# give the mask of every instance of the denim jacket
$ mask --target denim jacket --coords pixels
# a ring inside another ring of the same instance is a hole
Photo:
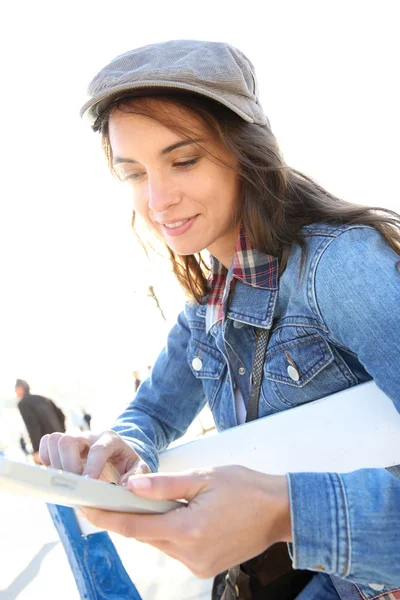
[[[320,398],[371,379],[389,396],[400,412],[400,286],[399,257],[375,229],[365,226],[315,224],[304,228],[305,242],[304,263],[300,274],[301,248],[294,244],[286,267],[276,288],[261,289],[236,281],[225,318],[214,325],[207,334],[205,323],[206,306],[188,303],[169,334],[166,346],[155,363],[150,378],[141,385],[134,400],[112,428],[124,437],[153,470],[157,470],[157,454],[182,435],[207,401],[220,431],[237,425],[234,397],[236,386],[245,392],[249,387],[255,343],[255,328],[272,328],[265,361],[258,416],[264,417]],[[384,469],[365,469],[347,474],[321,473],[293,473],[288,475],[290,491],[293,531],[292,557],[295,568],[312,570],[331,575],[339,596],[347,599],[400,598],[400,525],[400,481]]]

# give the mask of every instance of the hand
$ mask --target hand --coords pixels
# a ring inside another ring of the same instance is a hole
[[[138,455],[116,432],[109,430],[97,435],[92,432],[84,432],[78,435],[73,435],[58,433],[46,434],[41,440],[39,450],[40,460],[44,465],[78,474],[88,475],[90,477],[120,484],[124,484],[130,475],[137,474],[150,473],[149,467]]]
[[[287,480],[285,476],[270,476],[238,466],[232,466],[198,471],[192,471],[176,474],[156,474],[129,477],[128,489],[143,497],[154,499],[186,499],[189,506],[176,509],[161,515],[144,515],[113,512],[86,508],[80,511],[84,517],[97,526],[150,544],[183,563],[197,576],[203,578],[212,577],[230,567],[254,557],[276,542],[281,541],[291,541],[290,507]]]

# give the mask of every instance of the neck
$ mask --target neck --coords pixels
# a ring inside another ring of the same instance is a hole
[[[213,256],[228,270],[232,262],[234,256],[237,239],[240,232],[240,225],[239,225],[231,231],[225,238],[219,240],[210,246],[209,245],[208,250],[212,256]]]

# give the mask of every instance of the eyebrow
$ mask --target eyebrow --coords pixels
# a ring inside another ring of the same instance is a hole
[[[204,140],[200,139],[193,139],[195,140],[183,141],[177,142],[165,148],[160,151],[159,156],[164,156],[173,151],[184,146],[195,144]],[[113,164],[114,166],[120,163],[124,163],[137,164],[138,161],[132,159],[120,157],[114,157]]]

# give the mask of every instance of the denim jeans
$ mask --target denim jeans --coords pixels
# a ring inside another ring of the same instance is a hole
[[[296,600],[340,600],[340,598],[336,591],[334,586],[329,576],[325,574],[316,574],[312,579],[297,597]]]

